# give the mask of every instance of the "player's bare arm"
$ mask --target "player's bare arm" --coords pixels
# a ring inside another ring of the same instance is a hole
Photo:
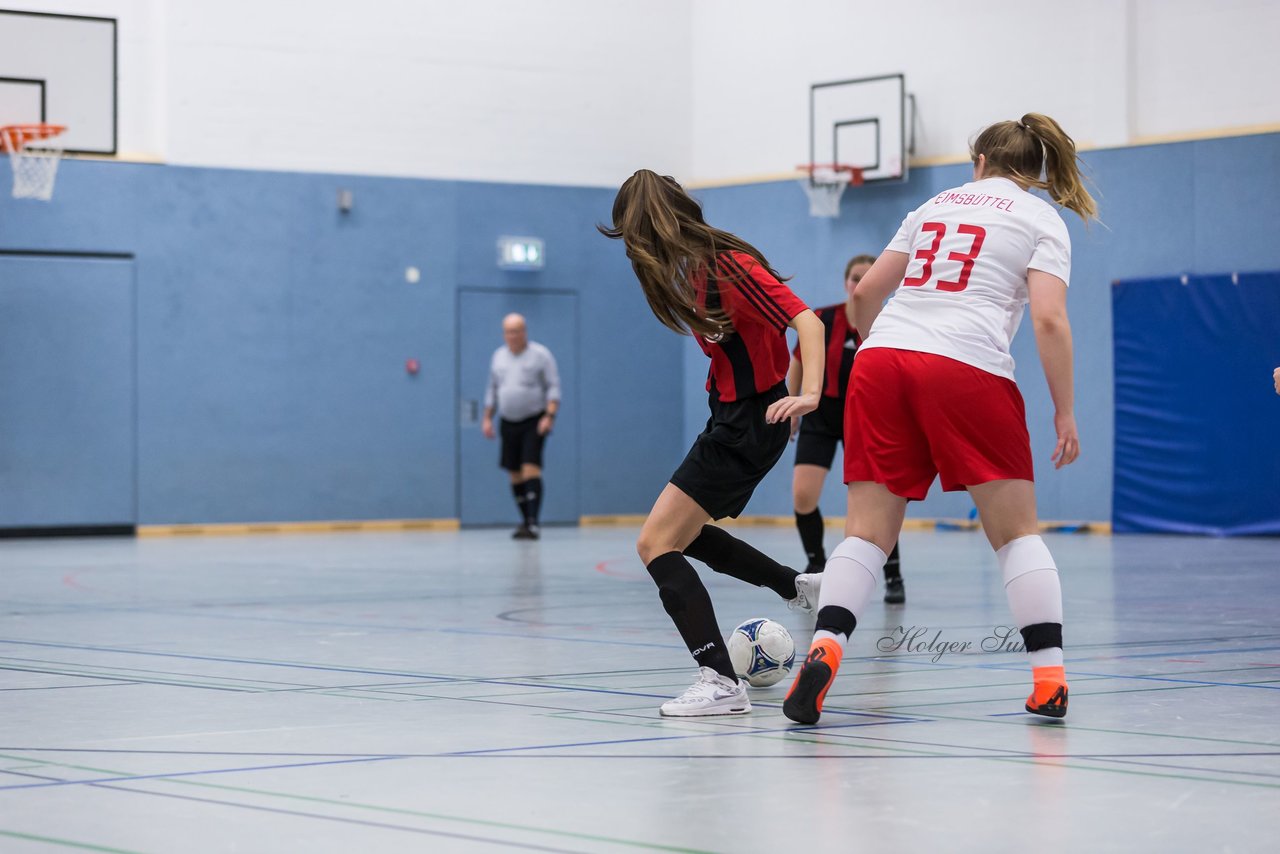
[[[1041,362],[1055,408],[1054,420],[1057,440],[1052,457],[1057,469],[1076,461],[1080,452],[1079,439],[1074,413],[1073,360],[1072,336],[1066,306],[1067,285],[1058,277],[1039,270],[1028,270],[1028,284],[1031,316]]]
[[[777,423],[795,416],[802,416],[815,410],[819,405],[825,366],[825,326],[813,311],[807,309],[794,316],[788,325],[798,333],[801,356],[801,377],[799,394],[786,397],[773,403],[766,411],[766,422]]]
[[[879,257],[857,285],[853,293],[854,313],[854,325],[864,341],[869,336],[872,326],[884,303],[903,280],[907,270],[909,258],[906,253],[886,249]]]

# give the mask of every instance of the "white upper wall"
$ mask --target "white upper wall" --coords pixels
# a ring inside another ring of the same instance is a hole
[[[1274,124],[1280,121],[1280,52],[1275,44],[1280,37],[1280,4],[1274,0],[1135,0],[1134,5],[1133,50],[1134,83],[1133,126],[1135,138],[1183,134],[1223,128]]]
[[[122,155],[183,164],[599,186],[611,186],[642,165],[701,182],[779,175],[807,157],[808,86],[816,82],[903,71],[919,105],[918,159],[962,157],[971,134],[993,121],[1041,110],[1059,119],[1082,146],[1115,146],[1156,137],[1280,123],[1280,53],[1270,44],[1280,32],[1280,2],[1270,0],[968,0],[792,0],[345,0],[7,0],[3,8],[119,18],[119,147]]]
[[[782,5],[774,0],[696,0],[692,179],[702,182],[779,175],[808,157],[808,92],[811,83],[903,72],[919,107],[916,158],[927,160],[963,157],[970,137],[987,124],[1033,111],[1055,116],[1082,147],[1123,145],[1146,138],[1280,122],[1280,52],[1271,44],[1280,33],[1280,4],[1271,0],[1025,0],[902,0],[892,3],[861,0],[803,0]]]
[[[4,8],[120,18],[120,154],[179,164],[578,185],[614,185],[640,165],[673,173],[687,173],[691,149],[685,118],[691,110],[691,1],[687,0],[148,0],[8,0]]]
[[[169,5],[169,158],[173,162],[574,185],[614,184],[640,161],[657,169],[687,169],[688,137],[670,130],[670,116],[687,114],[690,102],[691,17],[687,0],[464,0],[328,0],[182,0]]]

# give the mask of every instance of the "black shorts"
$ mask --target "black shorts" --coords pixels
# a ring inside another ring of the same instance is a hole
[[[541,467],[545,436],[539,434],[537,428],[538,422],[546,412],[542,412],[528,418],[517,421],[510,421],[504,418],[500,419],[500,430],[501,444],[500,467],[511,472],[518,472],[525,463]]]
[[[835,398],[823,396],[817,410],[802,417],[796,443],[795,465],[808,464],[831,469],[837,445],[843,439],[843,421],[845,402],[842,398]]]
[[[669,481],[695,501],[714,519],[738,516],[746,506],[755,488],[781,457],[789,441],[789,426],[786,422],[770,425],[765,422],[765,413],[769,405],[787,395],[785,385],[780,383],[767,392],[737,401],[725,403],[710,399],[711,414],[704,431],[699,435],[683,461]]]

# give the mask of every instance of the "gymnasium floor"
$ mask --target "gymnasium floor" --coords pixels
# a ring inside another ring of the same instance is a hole
[[[633,529],[551,529],[540,543],[513,543],[505,531],[0,542],[3,605],[0,742],[0,851],[570,851],[1274,851],[1280,827],[1280,549],[1278,540],[1055,535],[1047,539],[1063,569],[1072,709],[1065,725],[1020,713],[1029,674],[1020,654],[980,652],[981,641],[1009,619],[992,560],[980,533],[908,533],[902,542],[909,603],[899,608],[875,603],[860,626],[819,727],[791,727],[779,711],[785,686],[753,691],[754,714],[730,719],[662,721],[656,706],[691,682],[692,668],[632,550]],[[806,622],[769,593],[711,575],[722,628],[755,615],[775,617],[806,644]],[[901,626],[975,650],[877,652],[877,640]],[[773,554],[795,558],[799,548],[789,528],[746,528],[738,533]]]

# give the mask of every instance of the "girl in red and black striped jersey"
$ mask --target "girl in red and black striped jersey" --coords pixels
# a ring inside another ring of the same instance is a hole
[[[662,715],[685,716],[740,714],[751,711],[745,684],[736,677],[716,621],[710,597],[687,557],[697,558],[718,572],[770,589],[794,605],[812,611],[822,575],[800,575],[708,522],[741,514],[758,483],[778,461],[788,443],[790,419],[816,410],[820,396],[824,356],[822,322],[785,286],[759,250],[734,235],[706,224],[699,204],[673,179],[640,169],[621,186],[612,208],[613,227],[599,227],[606,236],[621,240],[654,315],[675,332],[694,335],[711,361],[707,384],[711,414],[705,427],[657,500],[640,533],[636,549],[658,587],[660,600],[699,666],[699,680],[681,696],[662,705]],[[788,395],[784,381],[789,361],[785,329],[797,329],[805,366],[798,394]]]
[[[823,544],[824,524],[819,502],[824,483],[834,459],[836,447],[842,440],[846,396],[855,355],[861,339],[853,323],[853,291],[876,259],[873,255],[856,255],[846,264],[844,276],[846,301],[816,309],[815,313],[824,324],[826,357],[822,396],[818,409],[802,418],[792,418],[792,435],[797,444],[793,477],[793,496],[796,524],[808,560],[807,573],[822,572],[827,559]],[[905,590],[901,575],[899,546],[896,542],[884,566],[885,587],[884,602],[892,604],[905,603]],[[798,390],[801,376],[802,355],[798,347],[794,350],[787,381],[792,394]]]

